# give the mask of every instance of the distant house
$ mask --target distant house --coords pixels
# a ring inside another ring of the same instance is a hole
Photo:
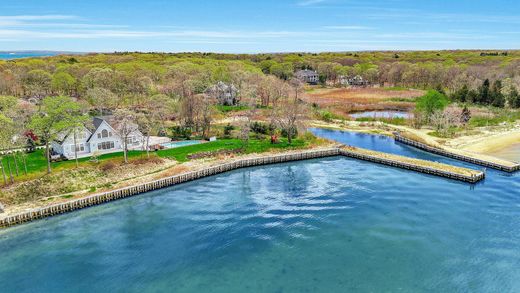
[[[68,159],[75,159],[75,150],[76,148],[78,157],[86,157],[90,156],[95,152],[102,154],[123,151],[123,142],[121,138],[117,133],[117,121],[113,121],[113,116],[106,116],[102,117],[95,117],[92,121],[92,127],[83,126],[76,130],[76,144],[74,144],[74,131],[70,131],[59,135],[58,139],[52,142],[52,149],[54,154],[61,155]],[[128,149],[139,149],[143,147],[143,134],[137,130],[128,137]]]
[[[236,87],[232,84],[227,84],[221,81],[206,90],[206,94],[217,99],[217,101],[220,105],[229,106],[237,105],[239,103],[238,96],[238,91]]]
[[[350,86],[366,86],[370,84],[370,82],[369,81],[364,79],[362,76],[358,75],[352,77],[344,76],[340,76],[339,80],[341,85]]]
[[[318,84],[319,80],[319,74],[315,71],[306,69],[304,70],[300,70],[295,73],[295,77],[303,82],[310,84]]]

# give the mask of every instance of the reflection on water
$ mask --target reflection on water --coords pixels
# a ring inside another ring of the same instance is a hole
[[[7,292],[360,292],[520,292],[520,177],[518,173],[507,176],[489,169],[485,183],[474,186],[455,181],[342,157],[335,157],[241,169],[91,208],[0,231],[0,292]],[[331,131],[313,130],[339,140],[374,148],[383,148],[397,153],[437,159],[437,157],[394,143],[391,138]]]
[[[360,118],[376,118],[374,119],[387,118],[389,119],[394,118],[401,118],[408,119],[413,117],[413,114],[408,112],[400,111],[364,111],[366,112],[361,112],[351,113],[348,115],[355,119]]]

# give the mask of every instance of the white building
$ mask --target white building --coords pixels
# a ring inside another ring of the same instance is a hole
[[[93,128],[91,129],[85,126],[81,127],[75,131],[76,143],[74,145],[74,131],[70,131],[66,133],[61,134],[58,140],[52,142],[52,149],[54,154],[62,155],[68,159],[75,159],[75,149],[76,147],[78,157],[86,157],[91,156],[95,151],[100,154],[118,152],[123,151],[123,142],[117,131],[117,121],[113,121],[113,116],[107,116],[105,117],[95,117],[92,122]],[[129,135],[127,149],[142,149],[144,140],[141,132],[135,127],[136,130]]]
[[[367,86],[371,83],[369,81],[364,79],[362,76],[358,75],[352,77],[346,76],[340,76],[339,79],[341,85],[348,86]]]
[[[295,77],[302,81],[303,82],[310,84],[318,84],[319,80],[319,74],[315,71],[306,69],[304,70],[300,70],[295,73]]]

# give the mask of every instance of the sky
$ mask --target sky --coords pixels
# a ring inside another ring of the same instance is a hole
[[[520,1],[496,0],[435,0],[367,0],[363,1],[339,0],[266,0],[260,1],[200,0],[0,0],[0,51],[29,50],[49,50],[83,52],[139,51],[172,52],[222,52],[233,53],[398,50],[483,49],[520,49]]]

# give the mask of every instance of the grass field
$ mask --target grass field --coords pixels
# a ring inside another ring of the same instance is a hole
[[[280,143],[272,145],[268,139],[259,140],[253,138],[246,146],[242,140],[234,139],[223,139],[218,141],[163,150],[151,153],[152,155],[175,160],[179,162],[185,162],[189,160],[188,155],[203,152],[244,148],[244,153],[259,153],[275,149],[284,149],[301,148],[308,143],[302,139],[297,139],[293,140],[292,144],[288,144],[286,139],[281,139]],[[25,175],[24,167],[21,155],[17,155],[17,160],[19,172],[19,176],[15,176],[15,166],[12,156],[3,156],[2,162],[7,174],[8,159],[10,162],[15,179],[33,179],[45,174],[47,163],[44,154],[44,150],[38,150],[25,155],[25,160],[27,164],[27,175]],[[53,171],[57,171],[74,168],[76,165],[75,160],[55,162],[51,164]],[[109,160],[123,162],[123,152],[118,152],[98,156],[99,163]],[[140,151],[129,151],[128,156],[130,160],[146,156],[146,152]],[[79,161],[80,166],[91,166],[96,164],[90,161],[90,158],[81,158]]]
[[[313,91],[305,93],[304,100],[310,104],[316,105],[323,109],[326,109],[333,114],[347,118],[349,112],[355,112],[376,110],[402,110],[407,111],[413,109],[415,105],[416,98],[423,95],[425,91],[419,90],[414,90],[399,88],[393,88],[389,90],[388,88],[355,88],[351,89],[347,88],[333,89],[328,88],[326,89],[317,89]]]

